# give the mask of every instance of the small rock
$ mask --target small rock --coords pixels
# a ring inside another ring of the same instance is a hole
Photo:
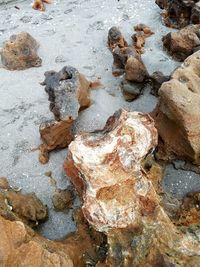
[[[66,189],[65,190],[57,189],[54,194],[52,198],[52,201],[55,209],[59,211],[64,211],[62,210],[68,209],[72,206],[73,196],[72,192]]]

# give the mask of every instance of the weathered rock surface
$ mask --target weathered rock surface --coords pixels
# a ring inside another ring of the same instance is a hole
[[[78,116],[79,110],[86,108],[90,105],[90,90],[92,87],[97,85],[97,83],[93,83],[89,81],[85,78],[83,74],[79,73],[78,70],[70,66],[65,66],[61,71],[57,72],[53,71],[49,71],[45,73],[45,79],[42,85],[45,85],[45,91],[47,92],[50,103],[49,107],[50,111],[54,114],[55,120],[47,122],[42,123],[40,126],[40,133],[43,143],[40,147],[40,154],[39,159],[41,163],[47,163],[49,158],[48,156],[49,152],[55,149],[63,148],[68,146],[71,141],[73,137],[71,130],[72,125],[75,120]]]
[[[168,81],[170,80],[170,76],[166,75],[165,75],[161,72],[159,71],[157,71],[153,73],[150,77],[152,89],[151,92],[153,95],[158,96],[158,92],[160,88],[163,83]]]
[[[2,63],[7,69],[12,70],[21,70],[33,67],[40,67],[42,62],[41,58],[37,55],[37,51],[39,47],[38,43],[29,33],[25,32],[21,32],[21,33],[14,35],[11,36],[9,40],[5,42],[2,49],[1,50],[1,59]]]
[[[191,23],[198,24],[200,23],[200,1],[198,0],[156,0],[156,3],[160,8],[165,10],[165,12],[163,15],[166,26],[177,28],[181,28],[186,26]]]
[[[132,100],[136,98],[141,92],[141,90],[135,90],[135,83],[144,83],[148,79],[149,75],[147,70],[143,62],[140,54],[136,50],[134,46],[129,46],[119,29],[116,27],[112,27],[108,33],[108,41],[107,45],[113,55],[114,62],[113,63],[112,72],[114,76],[118,76],[125,73],[125,80],[122,85],[122,89],[124,93],[128,95],[128,100]],[[123,84],[129,83],[128,90],[127,92],[126,88]],[[132,90],[129,88],[132,87]]]
[[[191,25],[193,26],[188,26],[182,29],[177,32],[171,32],[164,36],[162,40],[163,41],[163,45],[172,56],[177,59],[181,61],[185,60],[185,59],[193,53],[195,48],[200,46],[200,25]]]
[[[181,67],[176,70],[173,74],[170,81],[163,84],[159,90],[160,100],[154,112],[154,117],[159,135],[162,139],[161,146],[166,157],[166,154],[168,159],[176,158],[189,160],[194,163],[200,165],[200,90],[200,50],[186,59]]]
[[[72,206],[74,196],[73,195],[72,191],[71,191],[67,189],[64,190],[58,189],[57,188],[53,195],[52,200],[54,207],[56,210],[61,211],[68,209]]]
[[[43,266],[52,267],[72,267],[95,266],[96,262],[101,262],[105,259],[106,253],[106,238],[100,233],[98,233],[91,228],[85,220],[80,210],[76,212],[75,217],[77,224],[77,230],[75,233],[71,234],[61,241],[51,241],[42,237],[32,230],[29,226],[35,226],[36,221],[39,223],[47,215],[46,208],[35,195],[28,194],[24,195],[19,192],[15,192],[9,185],[9,189],[0,189],[0,230],[1,234],[0,243],[0,266],[5,267],[22,267],[20,266],[37,267]]]
[[[45,11],[45,7],[44,3],[50,4],[51,2],[51,0],[35,0],[33,4],[32,3],[32,8],[36,10],[43,11]]]
[[[107,122],[103,130],[90,133],[83,133],[77,136],[75,140],[69,145],[69,156],[65,163],[65,169],[68,175],[71,175],[71,180],[77,188],[83,199],[83,205],[82,209],[85,216],[89,223],[99,231],[106,233],[109,246],[108,255],[105,262],[96,266],[121,266],[125,267],[154,266],[168,266],[168,264],[179,266],[198,266],[200,261],[200,243],[190,234],[183,234],[172,222],[160,204],[160,199],[147,172],[143,170],[142,163],[146,157],[155,147],[157,143],[157,132],[152,119],[149,115],[135,112],[127,112],[123,110],[114,114]]]
[[[144,47],[146,38],[147,38],[154,34],[154,33],[150,28],[150,27],[144,24],[139,24],[135,26],[134,29],[136,32],[136,33],[132,35],[133,44],[137,52],[141,54],[144,53]]]
[[[0,179],[0,184],[4,186],[0,186],[0,215],[5,217],[6,218],[11,219],[18,218],[25,223],[33,227],[46,220],[48,216],[48,211],[47,206],[43,205],[43,204],[37,197],[34,193],[26,194],[22,194],[21,192],[17,191],[11,187],[10,186],[6,178],[2,179],[4,180]]]

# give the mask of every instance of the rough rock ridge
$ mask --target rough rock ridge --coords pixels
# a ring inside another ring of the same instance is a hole
[[[159,135],[161,137],[160,148],[162,147],[161,151],[164,150],[164,154],[167,153],[169,159],[176,158],[189,160],[194,163],[200,165],[200,50],[186,59],[181,67],[174,72],[169,82],[163,83],[159,91],[160,99],[153,116],[155,120]]]
[[[162,266],[169,266],[166,264],[174,264],[177,266],[198,266],[200,259],[200,244],[189,234],[184,234],[174,225],[161,205],[159,197],[148,174],[142,167],[142,163],[145,159],[155,148],[157,144],[157,131],[154,125],[154,121],[149,115],[135,112],[129,112],[121,110],[109,118],[104,129],[90,133],[83,133],[77,136],[73,142],[69,145],[69,154],[64,166],[67,173],[76,187],[83,199],[83,205],[82,209],[85,217],[91,225],[100,232],[104,232],[107,236],[109,248],[107,257],[105,262],[96,266],[115,266],[130,267],[149,266],[153,267]]]

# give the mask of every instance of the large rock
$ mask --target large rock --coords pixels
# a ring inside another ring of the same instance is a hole
[[[12,70],[21,70],[26,69],[32,67],[40,67],[42,62],[41,58],[37,55],[37,51],[39,47],[38,43],[29,33],[25,32],[21,32],[21,33],[14,35],[11,36],[9,40],[5,42],[2,49],[1,50],[1,57],[2,63],[7,69]]]
[[[158,131],[163,143],[165,152],[168,151],[172,158],[173,154],[177,158],[189,160],[196,164],[200,164],[200,50],[186,59],[181,67],[174,72],[170,81],[163,84],[159,91],[160,99],[155,111],[154,112],[154,117]]]
[[[41,84],[45,86],[45,90],[48,95],[48,100],[50,101],[49,110],[53,113],[55,120],[45,122],[40,125],[40,135],[43,142],[40,146],[40,154],[39,159],[42,164],[48,162],[49,156],[49,152],[55,149],[59,149],[67,147],[72,140],[73,136],[71,130],[72,125],[78,116],[79,111],[89,106],[90,104],[90,89],[96,84],[89,81],[85,78],[83,74],[79,73],[78,70],[70,66],[65,66],[61,71],[57,72],[53,71],[49,71],[45,73],[45,80]]]
[[[165,10],[165,12],[163,15],[166,26],[177,28],[181,28],[186,26],[191,23],[198,24],[200,23],[200,1],[198,0],[156,0],[156,3],[160,8]]]
[[[157,131],[154,125],[154,121],[149,115],[135,112],[129,112],[121,110],[109,118],[104,129],[100,131],[96,131],[92,133],[83,133],[77,136],[75,140],[69,145],[69,154],[65,164],[65,170],[81,195],[83,200],[83,205],[82,209],[85,217],[92,226],[99,231],[106,234],[109,246],[108,255],[105,262],[96,266],[115,266],[130,267],[149,266],[153,267],[164,266],[171,266],[167,264],[176,264],[179,266],[198,267],[200,260],[200,244],[190,234],[184,235],[172,222],[160,204],[160,199],[153,185],[151,176],[143,168],[143,162],[147,156],[154,150],[157,143]]]
[[[200,46],[200,25],[195,25],[197,26],[191,25],[193,26],[188,26],[176,32],[171,32],[166,35],[162,38],[163,44],[164,46],[172,56],[181,61],[185,60],[185,59],[193,53],[194,49]]]

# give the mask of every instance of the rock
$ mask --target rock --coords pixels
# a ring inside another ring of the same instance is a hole
[[[149,37],[154,34],[148,26],[144,24],[139,24],[135,26],[134,29],[136,32],[136,33],[132,35],[133,44],[137,52],[141,54],[145,52],[144,51],[145,39]]]
[[[170,80],[170,76],[165,76],[162,72],[158,71],[154,72],[150,77],[151,83],[152,88],[151,93],[152,94],[155,96],[158,96],[158,92],[160,88],[163,83],[168,81]]]
[[[182,266],[198,266],[200,258],[200,243],[190,234],[183,234],[178,227],[176,227],[162,207],[160,203],[160,198],[157,194],[150,177],[147,172],[143,170],[142,163],[148,154],[153,150],[157,144],[157,132],[152,118],[147,114],[135,112],[129,112],[121,110],[109,118],[104,129],[90,133],[80,133],[69,146],[69,158],[67,158],[64,166],[67,174],[73,174],[70,179],[75,186],[82,186],[77,188],[82,196],[83,202],[82,210],[85,217],[90,224],[97,230],[106,234],[109,247],[106,261],[96,266],[121,266],[125,267],[134,266],[149,266],[153,267],[162,266],[168,266],[175,264]]]
[[[1,234],[0,243],[0,266],[23,266],[38,267],[42,266],[53,267],[57,266],[60,267],[73,267],[92,266],[88,263],[95,265],[96,263],[104,260],[106,255],[106,240],[104,235],[93,230],[85,220],[81,211],[77,210],[74,216],[77,226],[77,231],[72,233],[61,241],[51,241],[44,238],[32,230],[32,227],[44,220],[47,214],[47,209],[34,194],[22,194],[13,190],[11,185],[8,190],[0,189],[0,230]],[[102,250],[104,250],[105,254],[102,254]]]
[[[40,126],[40,135],[43,143],[40,147],[40,154],[39,159],[42,164],[48,162],[49,156],[48,157],[49,152],[53,150],[67,147],[71,141],[73,137],[71,130],[72,125],[78,116],[79,111],[86,108],[90,105],[90,89],[98,85],[98,82],[91,82],[86,79],[83,74],[79,73],[78,70],[70,66],[65,66],[61,71],[57,72],[53,71],[49,71],[45,73],[45,79],[42,85],[45,85],[45,91],[47,92],[50,103],[49,107],[51,112],[54,114],[55,120],[42,123]]]
[[[3,216],[9,219],[11,218],[14,219],[18,218],[19,219],[28,225],[33,226],[31,227],[36,226],[40,223],[46,220],[48,216],[48,211],[47,206],[43,205],[43,204],[37,197],[34,193],[30,194],[22,194],[20,191],[18,192],[10,186],[6,178],[2,178],[4,179],[0,179],[0,216]]]
[[[191,25],[193,26],[188,26],[182,29],[177,32],[171,32],[164,36],[162,40],[163,41],[163,45],[172,56],[177,59],[181,61],[185,60],[188,56],[192,54],[195,48],[196,47],[200,46],[200,25],[195,25],[197,26]]]
[[[181,28],[186,26],[191,23],[198,24],[200,23],[200,1],[198,0],[189,0],[191,1],[183,0],[156,0],[156,3],[160,8],[165,10],[165,13],[163,14],[164,20],[165,25],[170,27],[177,28]]]
[[[125,74],[125,79],[124,84],[126,84],[126,81],[134,83],[145,83],[149,76],[148,72],[142,60],[140,55],[133,46],[128,46],[128,45],[122,34],[117,27],[113,27],[109,30],[108,35],[108,46],[113,55],[114,62],[113,63],[112,72],[114,76],[118,76],[123,74],[124,72]],[[133,93],[133,99],[134,99],[140,94],[137,94]],[[123,83],[122,86],[123,91],[123,87]]]
[[[181,67],[179,68],[173,73],[169,82],[165,82],[161,87],[159,91],[160,99],[158,104],[154,112],[153,116],[155,120],[159,135],[162,141],[161,143],[161,152],[164,151],[164,155],[166,155],[166,159],[170,160],[174,158],[188,160],[195,164],[200,165],[200,159],[199,155],[200,149],[200,89],[199,85],[200,83],[200,50],[186,59]]]
[[[1,57],[2,63],[7,69],[12,70],[21,70],[33,67],[40,67],[42,62],[41,58],[37,55],[37,51],[39,46],[38,42],[28,33],[26,32],[21,32],[21,33],[14,35],[11,36],[9,41],[5,42],[1,51]]]
[[[34,3],[32,4],[32,8],[36,10],[43,11],[45,11],[45,7],[44,3],[50,4],[51,2],[51,0],[34,0]]]
[[[56,210],[61,211],[68,209],[72,206],[73,198],[74,198],[72,193],[73,192],[67,189],[63,190],[59,189],[57,189],[54,194],[52,198],[52,200],[54,207]]]
[[[9,185],[7,178],[3,177],[0,177],[0,189],[9,189],[10,186]]]

